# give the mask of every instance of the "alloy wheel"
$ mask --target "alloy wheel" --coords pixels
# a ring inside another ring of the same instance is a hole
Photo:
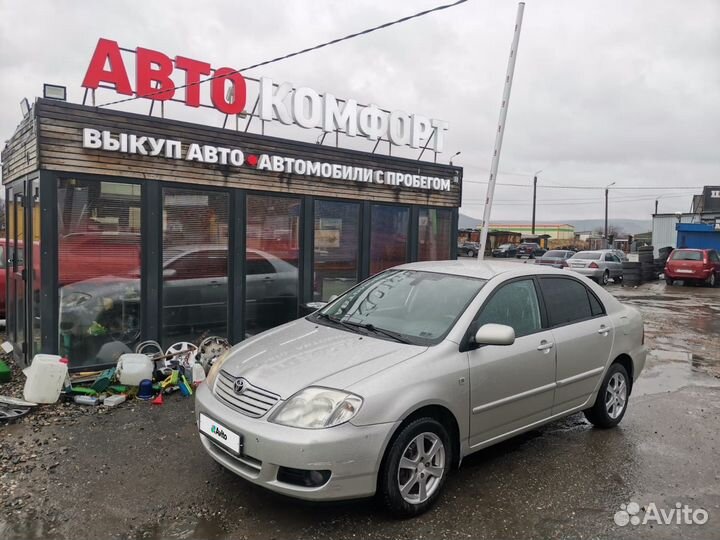
[[[420,504],[428,500],[440,486],[445,468],[445,449],[442,441],[439,436],[431,432],[424,432],[414,438],[405,448],[400,459],[397,477],[398,488],[403,499],[410,504]]]
[[[603,274],[602,280],[602,284],[605,285],[607,285],[609,281],[609,274],[606,270]]]
[[[619,417],[622,413],[626,405],[627,397],[627,386],[625,378],[620,372],[615,372],[608,382],[605,395],[605,405],[608,416],[613,420]]]

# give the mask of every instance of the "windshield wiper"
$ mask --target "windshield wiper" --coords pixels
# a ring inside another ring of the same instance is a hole
[[[403,335],[397,332],[392,331],[377,327],[370,323],[356,323],[350,322],[345,324],[350,324],[364,329],[372,333],[381,334],[394,340],[401,343],[408,344],[412,344],[414,343],[403,336]]]
[[[331,316],[325,313],[318,313],[316,316],[321,319],[329,321],[334,324],[337,324],[354,333],[357,333],[357,325],[343,321],[337,318]]]

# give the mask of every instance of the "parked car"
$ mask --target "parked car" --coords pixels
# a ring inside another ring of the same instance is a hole
[[[538,244],[536,243],[521,243],[517,249],[516,257],[518,258],[527,257],[531,259],[541,256],[547,251]]]
[[[684,282],[703,282],[712,287],[717,286],[720,282],[720,256],[716,250],[708,249],[686,249],[682,248],[673,250],[668,259],[665,266],[664,271],[665,280],[668,285],[672,285],[676,281],[681,280]]]
[[[464,255],[468,257],[474,257],[478,254],[479,250],[479,243],[471,242],[465,242],[458,246],[458,255]]]
[[[496,248],[492,250],[492,257],[502,257],[504,258],[515,257],[517,253],[517,247],[513,244],[501,244]]]
[[[606,429],[618,424],[625,413],[630,392],[645,363],[643,322],[638,310],[621,303],[601,287],[572,274],[543,266],[461,261],[409,263],[372,276],[315,313],[239,343],[217,360],[196,393],[195,411],[202,446],[214,460],[246,480],[282,494],[306,500],[337,500],[377,495],[393,513],[410,517],[428,510],[439,497],[449,474],[467,455],[548,422],[581,411],[595,425]]]
[[[549,265],[555,268],[563,268],[568,266],[567,261],[570,258],[575,255],[575,252],[570,250],[551,250],[542,255],[537,261],[536,264]]]
[[[228,262],[226,245],[189,245],[164,250],[163,273],[163,326],[167,331],[179,333],[193,329],[207,330],[227,325],[227,274]],[[77,336],[87,336],[92,325],[99,325],[117,340],[132,344],[140,335],[140,279],[109,275],[76,282],[60,288],[60,327],[62,332]],[[288,319],[286,314],[297,301],[297,268],[266,252],[247,249],[246,318],[267,328]]]
[[[606,286],[611,278],[619,282],[623,280],[623,269],[622,262],[613,252],[613,250],[598,250],[596,251],[581,251],[572,256],[568,261],[567,268],[588,277]]]

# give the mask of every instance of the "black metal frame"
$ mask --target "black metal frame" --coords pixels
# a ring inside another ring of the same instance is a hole
[[[409,221],[406,263],[418,260],[418,221],[420,208],[447,209],[443,207],[392,203],[336,197],[301,195],[268,191],[195,185],[184,183],[82,173],[58,173],[41,170],[38,174],[28,175],[9,184],[6,189],[21,181],[26,181],[25,195],[31,197],[30,188],[33,178],[38,178],[40,186],[41,236],[41,288],[40,323],[42,353],[57,353],[59,349],[59,269],[57,237],[58,233],[58,188],[60,179],[71,179],[141,185],[141,311],[142,339],[160,339],[162,332],[162,264],[162,235],[163,189],[169,188],[200,191],[226,192],[229,198],[228,317],[228,337],[233,344],[245,338],[245,256],[248,195],[294,199],[300,201],[300,227],[298,271],[298,306],[313,300],[315,200],[358,204],[359,209],[358,268],[358,283],[370,276],[370,250],[372,205],[409,209]],[[451,208],[451,257],[456,258],[458,208]],[[29,301],[27,308],[25,340],[29,344],[32,338],[32,305]],[[32,232],[32,210],[26,213],[26,231]],[[27,283],[26,293],[32,291],[31,278]],[[6,238],[9,230],[9,214],[6,218]],[[33,263],[31,254],[25,265]],[[82,366],[83,371],[96,366]]]

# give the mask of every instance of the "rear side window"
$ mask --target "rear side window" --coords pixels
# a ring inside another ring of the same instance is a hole
[[[564,278],[541,278],[540,282],[548,314],[548,322],[551,327],[563,325],[588,319],[603,314],[604,310],[595,296],[582,284],[574,279]]]
[[[720,262],[720,257],[716,251],[710,251],[709,254],[709,260],[713,262]]]

